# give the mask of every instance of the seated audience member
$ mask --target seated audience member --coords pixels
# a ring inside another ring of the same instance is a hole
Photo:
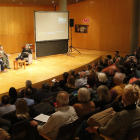
[[[58,82],[61,89],[62,87],[62,90],[67,83],[67,79],[69,75],[69,73],[68,72],[64,72],[63,75],[63,80],[61,80]]]
[[[92,68],[93,67],[89,64],[86,65],[86,69],[85,73],[86,71],[86,76],[88,76],[90,71]]]
[[[120,57],[119,52],[120,51],[115,51],[115,56],[114,54],[113,61],[115,62],[118,57]]]
[[[41,88],[36,91],[33,99],[34,99],[34,101],[39,103],[41,100],[51,97],[53,94],[52,90],[51,92],[50,90],[50,86],[46,81],[44,84],[43,82],[42,88]]]
[[[117,94],[117,97],[114,99],[116,100],[120,99],[118,98],[121,97],[124,92],[124,87],[127,85],[123,84],[124,77],[125,76],[121,73],[116,72],[114,76],[114,83],[117,85],[111,89],[110,92],[110,94],[112,90],[116,90]]]
[[[26,100],[28,106],[29,105],[30,105],[34,104],[34,100],[29,98],[31,96],[32,92],[30,88],[26,88],[24,91],[24,98],[22,99]],[[19,98],[18,98],[17,101],[21,99]]]
[[[71,91],[69,90],[75,89],[75,78],[71,75],[69,75],[67,79],[67,83],[64,88],[64,92],[65,91],[69,93]]]
[[[77,80],[76,85],[75,83],[76,88],[80,88],[80,87],[88,85],[87,84],[86,73],[84,72],[80,72],[80,79]]]
[[[104,106],[110,103],[111,103],[111,98],[108,88],[104,85],[102,85],[98,87],[97,92],[99,95],[100,96],[100,100],[94,102],[96,108],[101,107],[102,110]]]
[[[103,59],[103,64],[104,68],[108,67],[108,59],[106,58]]]
[[[131,66],[130,62],[125,61],[123,64],[123,65],[125,69],[125,75],[127,76],[131,74],[132,74],[131,67]]]
[[[98,65],[101,65],[103,70],[104,66],[104,65],[102,60],[99,60],[98,63]]]
[[[93,70],[94,68],[95,70],[95,68],[97,65],[97,63],[93,62],[91,65]]]
[[[3,106],[1,107],[0,108],[0,116],[4,115],[5,114],[13,111],[17,109],[16,108],[15,105],[10,105],[10,100],[9,96],[5,95],[3,96],[1,97],[3,98],[1,98]]]
[[[116,72],[117,72],[117,68],[114,66],[112,67],[111,67],[107,76],[108,79],[112,82],[113,82],[113,78]]]
[[[73,75],[75,78],[75,70],[73,69],[70,70],[70,75]]]
[[[0,61],[1,72],[4,73],[8,71],[6,70],[5,69],[3,65],[3,63],[4,62]]]
[[[27,89],[28,87],[31,91],[31,95],[34,95],[37,90],[37,89],[32,87],[32,82],[29,80],[28,79],[25,83]],[[17,96],[19,97],[17,98],[23,98],[24,96],[24,89],[20,91]]]
[[[112,57],[111,55],[107,55],[106,57],[109,61],[110,59],[111,61]]]
[[[32,52],[30,48],[29,44],[26,44],[24,49],[22,50],[21,55],[17,58],[21,59],[25,59],[24,58],[28,57],[29,54],[32,54]]]
[[[108,67],[105,68],[101,71],[105,73],[109,71],[111,67],[115,67],[113,66],[117,67],[116,66],[113,61],[114,60],[109,59],[111,60],[108,60]]]
[[[117,65],[117,72],[122,73],[124,74],[125,77],[125,70],[124,66],[122,65]]]
[[[59,128],[63,125],[71,123],[78,119],[77,115],[74,108],[70,106],[68,106],[69,100],[69,94],[67,92],[63,91],[62,91],[58,93],[57,98],[57,103],[55,109],[56,107],[56,112],[52,114],[48,120],[45,124],[41,126],[42,125],[38,125],[38,122],[34,121],[31,121],[30,124],[31,126],[36,127],[37,127],[38,132],[43,134],[47,134],[51,139],[55,140],[59,131]]]
[[[78,117],[82,117],[83,116],[87,113],[93,111],[95,108],[95,104],[91,101],[90,100],[90,94],[88,90],[89,89],[84,88],[80,88],[78,91],[78,100],[82,103],[77,103],[73,105],[74,108],[76,112]]]
[[[0,60],[2,60],[4,67],[8,68],[6,69],[12,69],[8,66],[10,65],[9,61],[9,57],[8,56],[3,49],[3,47],[4,46],[0,45]]]
[[[105,73],[99,73],[98,75],[98,79],[99,81],[96,85],[96,87],[99,87],[101,85],[105,85],[106,86],[110,84],[111,82],[111,81],[107,79],[107,77]]]
[[[118,65],[123,65],[123,59],[120,57],[118,57],[115,62],[116,67]]]
[[[140,118],[140,108],[135,105],[137,104],[134,104],[138,101],[140,94],[140,90],[138,86],[133,86],[129,84],[130,85],[125,86],[124,91],[124,93],[122,97],[122,100],[125,107],[124,108],[122,111],[116,113],[109,121],[105,126],[97,127],[92,127],[90,126],[86,128],[86,131],[90,132],[88,133],[102,134],[108,136],[110,136],[116,140],[124,140],[126,136],[127,132],[131,125],[135,124]],[[104,139],[96,135],[94,139],[95,140],[101,140]]]
[[[138,64],[137,67],[137,69],[135,73],[135,77],[139,79],[140,77],[140,64]]]
[[[11,104],[15,104],[17,97],[17,92],[15,88],[13,87],[12,86],[9,90],[10,103]]]
[[[14,124],[22,121],[28,118],[29,118],[29,113],[27,112],[29,112],[26,100],[25,99],[21,99],[17,101],[16,108],[16,114],[12,116],[11,121],[11,125],[10,132],[12,132],[12,128]]]
[[[101,65],[97,65],[95,69],[97,73],[97,75],[102,72],[102,66]]]

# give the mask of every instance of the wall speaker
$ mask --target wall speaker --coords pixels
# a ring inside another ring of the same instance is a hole
[[[70,27],[74,27],[74,19],[70,19]]]

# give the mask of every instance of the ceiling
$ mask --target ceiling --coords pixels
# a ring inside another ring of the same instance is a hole
[[[59,5],[59,0],[0,0],[0,3],[4,3],[17,4],[33,4],[48,5]],[[84,0],[67,0],[67,4],[73,4],[79,2],[86,1]]]

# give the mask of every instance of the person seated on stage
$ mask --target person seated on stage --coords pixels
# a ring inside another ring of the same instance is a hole
[[[3,106],[1,107],[0,108],[0,116],[5,115],[3,114],[11,112],[15,110],[16,110],[16,109],[15,105],[10,105],[10,97],[6,95],[3,95],[5,96],[1,96],[3,97],[1,98]]]
[[[27,105],[31,105],[34,104],[34,100],[29,98],[31,96],[32,92],[30,88],[26,88],[24,91],[24,98],[23,99],[27,101]],[[18,98],[16,102],[21,99],[22,98]]]
[[[17,58],[21,59],[25,59],[24,58],[28,57],[29,54],[32,54],[32,52],[29,46],[29,44],[26,44],[24,49],[22,50],[21,55]]]
[[[6,70],[5,69],[3,65],[3,63],[4,62],[0,61],[1,72],[4,73],[8,71]]]
[[[120,51],[115,51],[115,56],[114,54],[113,61],[115,62],[118,57],[120,57],[119,52]]]
[[[53,92],[49,90],[51,89],[49,84],[46,82],[44,84],[43,82],[42,88],[38,89],[35,93],[34,96],[33,100],[34,98],[34,101],[39,103],[41,100],[46,99],[52,96],[53,94]]]
[[[3,49],[3,47],[4,46],[0,45],[0,61],[2,61],[5,68],[6,67],[8,69],[12,69],[8,66],[10,65],[9,61],[9,57],[8,56]]]
[[[32,91],[31,94],[32,95],[34,95],[37,90],[37,89],[32,87],[32,82],[29,80],[28,79],[25,83],[27,89],[28,88]],[[24,89],[22,90],[20,90],[17,96],[19,98],[23,98],[24,96]]]
[[[51,115],[48,120],[44,125],[39,125],[37,121],[34,121],[34,120],[30,122],[30,125],[34,127],[36,127],[38,132],[46,135],[53,140],[55,140],[58,134],[59,130],[61,126],[67,124],[72,123],[78,119],[77,115],[74,108],[73,107],[68,105],[69,101],[69,95],[68,93],[64,91],[60,91],[58,94],[56,99],[57,101],[55,108],[56,112]]]

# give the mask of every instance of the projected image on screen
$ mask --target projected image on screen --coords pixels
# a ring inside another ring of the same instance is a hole
[[[36,30],[36,41],[42,41],[55,40],[68,39],[68,12],[35,12],[35,20],[36,28],[35,26]]]

